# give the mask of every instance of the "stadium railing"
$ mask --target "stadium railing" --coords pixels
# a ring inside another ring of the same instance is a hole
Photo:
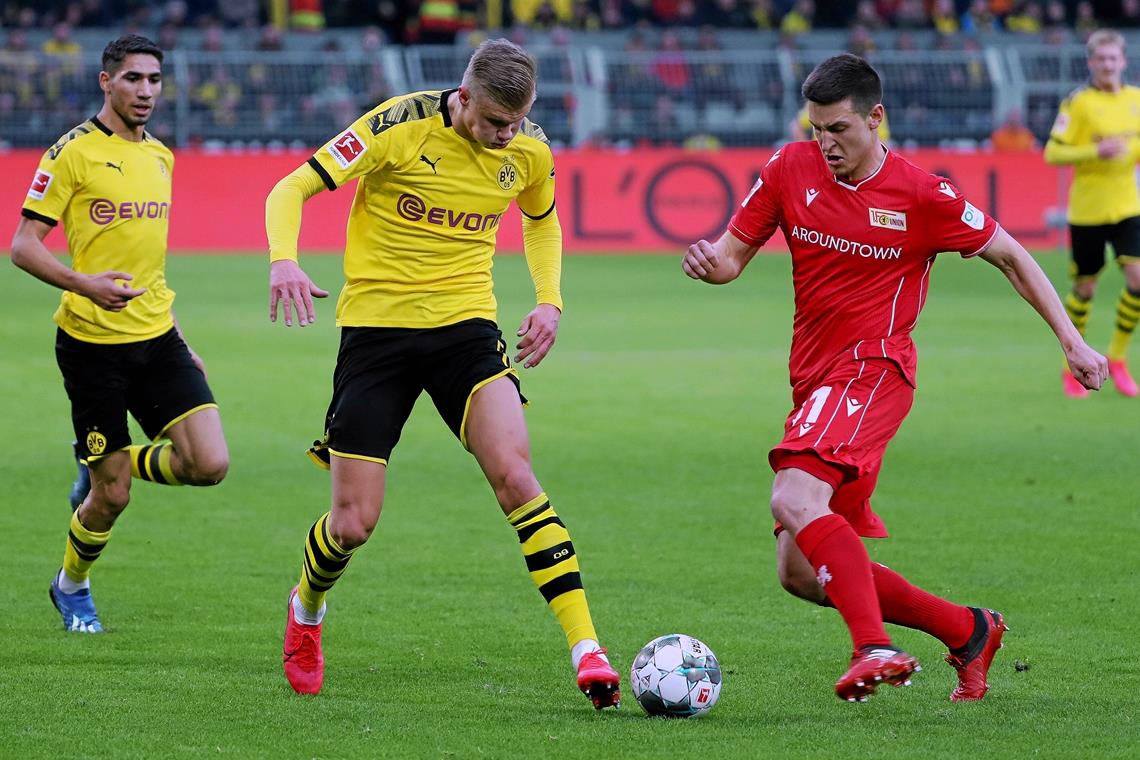
[[[797,49],[760,46],[702,51],[632,51],[610,45],[532,45],[540,66],[540,90],[532,116],[557,146],[714,144],[733,146],[773,145],[784,141],[800,106],[799,88],[808,71],[835,49],[807,46]],[[166,57],[165,105],[157,111],[151,131],[172,145],[229,148],[309,147],[321,144],[386,97],[403,92],[451,87],[458,82],[470,50],[459,45],[434,47],[387,46],[369,54],[360,50],[293,50],[282,52],[173,50]],[[1006,111],[1018,108],[1040,140],[1045,138],[1060,100],[1086,78],[1084,48],[1080,45],[1020,44],[989,44],[974,50],[877,51],[868,55],[884,76],[893,139],[901,145],[967,147],[983,145]],[[101,95],[95,84],[99,65],[95,53],[70,57],[0,50],[0,147],[41,147],[100,109]]]

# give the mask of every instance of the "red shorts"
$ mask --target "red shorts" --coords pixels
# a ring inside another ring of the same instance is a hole
[[[912,406],[914,390],[894,362],[885,359],[848,360],[838,365],[814,388],[793,402],[797,404],[786,420],[784,439],[769,452],[769,462],[774,471],[791,468],[800,469],[830,484],[836,490],[829,504],[832,511],[843,516],[862,537],[887,537],[887,531],[881,519],[871,509],[870,498],[874,490],[885,450]]]

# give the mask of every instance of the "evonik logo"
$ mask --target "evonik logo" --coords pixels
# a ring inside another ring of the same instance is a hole
[[[474,232],[497,228],[502,218],[502,214],[484,214],[435,206],[428,206],[422,198],[412,194],[404,193],[399,196],[396,203],[396,212],[403,218],[412,222],[421,222]]]
[[[876,246],[851,240],[797,225],[792,229],[792,237],[801,241],[826,248],[838,253],[848,254],[864,258],[883,259],[900,259],[903,251],[903,247],[887,246]]]
[[[100,198],[92,201],[89,208],[89,216],[92,222],[99,225],[106,225],[118,219],[124,220],[141,219],[168,219],[170,203],[154,201],[128,201],[117,203],[107,199]]]

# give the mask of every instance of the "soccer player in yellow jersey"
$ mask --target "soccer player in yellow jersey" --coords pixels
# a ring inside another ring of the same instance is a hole
[[[90,592],[89,571],[109,540],[112,526],[128,503],[132,477],[163,484],[216,485],[228,470],[228,455],[217,408],[198,357],[186,344],[172,314],[173,293],[164,276],[173,162],[172,153],[144,129],[162,89],[162,52],[153,42],[133,34],[112,41],[104,50],[99,81],[105,100],[99,113],[64,136],[42,158],[27,195],[12,246],[12,262],[34,276],[64,291],[56,313],[56,356],[70,401],[78,454],[90,470],[90,489],[71,517],[63,563],[49,590],[66,630],[90,633],[103,631]],[[67,267],[48,251],[43,241],[59,221],[63,222],[73,266]],[[127,412],[136,419],[153,444],[131,445]]]
[[[285,676],[298,693],[318,693],[324,678],[320,638],[326,595],[377,524],[383,502],[388,460],[417,397],[426,390],[454,434],[479,463],[521,545],[529,573],[564,630],[580,687],[598,709],[619,704],[619,677],[597,642],[571,538],[533,473],[518,378],[497,323],[491,273],[497,227],[512,200],[522,212],[525,254],[535,284],[537,305],[521,322],[516,360],[531,368],[540,364],[555,342],[560,316],[561,229],[554,208],[554,159],[542,130],[526,118],[536,97],[536,63],[521,48],[505,40],[488,40],[474,52],[458,89],[414,93],[388,100],[357,120],[275,187],[265,203],[270,254],[270,318],[275,320],[281,306],[286,324],[308,325],[315,317],[312,298],[326,296],[298,266],[297,242],[304,200],[358,178],[348,224],[344,266],[346,281],[336,309],[341,336],[325,438],[309,452],[332,471],[332,507],[309,529],[300,581],[289,597],[283,653]]]
[[[1075,327],[1084,335],[1099,275],[1105,264],[1105,245],[1111,243],[1126,284],[1117,302],[1115,327],[1107,351],[1109,373],[1118,391],[1128,397],[1140,396],[1140,389],[1127,368],[1126,349],[1140,317],[1140,193],[1137,188],[1136,167],[1140,154],[1140,88],[1123,84],[1122,77],[1126,66],[1124,37],[1115,31],[1102,29],[1091,34],[1087,43],[1090,83],[1075,91],[1062,102],[1045,150],[1045,159],[1049,164],[1074,166],[1068,211],[1071,238],[1073,287],[1064,302]],[[1064,394],[1078,399],[1089,393],[1065,367],[1062,372]]]

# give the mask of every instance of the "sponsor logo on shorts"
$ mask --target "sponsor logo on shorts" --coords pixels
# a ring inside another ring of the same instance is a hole
[[[43,200],[44,197],[54,177],[51,173],[41,169],[37,170],[27,194],[27,196],[36,200]]]
[[[413,194],[404,193],[397,199],[396,210],[400,217],[412,222],[424,223],[475,232],[498,228],[503,214],[485,214],[436,206],[430,206],[421,198]]]
[[[336,138],[326,149],[342,169],[347,168],[355,162],[367,151],[367,147],[353,129],[349,129]]]
[[[116,203],[108,199],[99,198],[92,201],[89,207],[89,216],[92,222],[101,226],[109,224],[117,219],[123,220],[144,219],[166,219],[169,215],[170,203],[165,201],[127,201]]]
[[[907,231],[906,216],[905,212],[901,212],[886,210],[875,208],[869,208],[869,217],[871,226],[894,230]]]

